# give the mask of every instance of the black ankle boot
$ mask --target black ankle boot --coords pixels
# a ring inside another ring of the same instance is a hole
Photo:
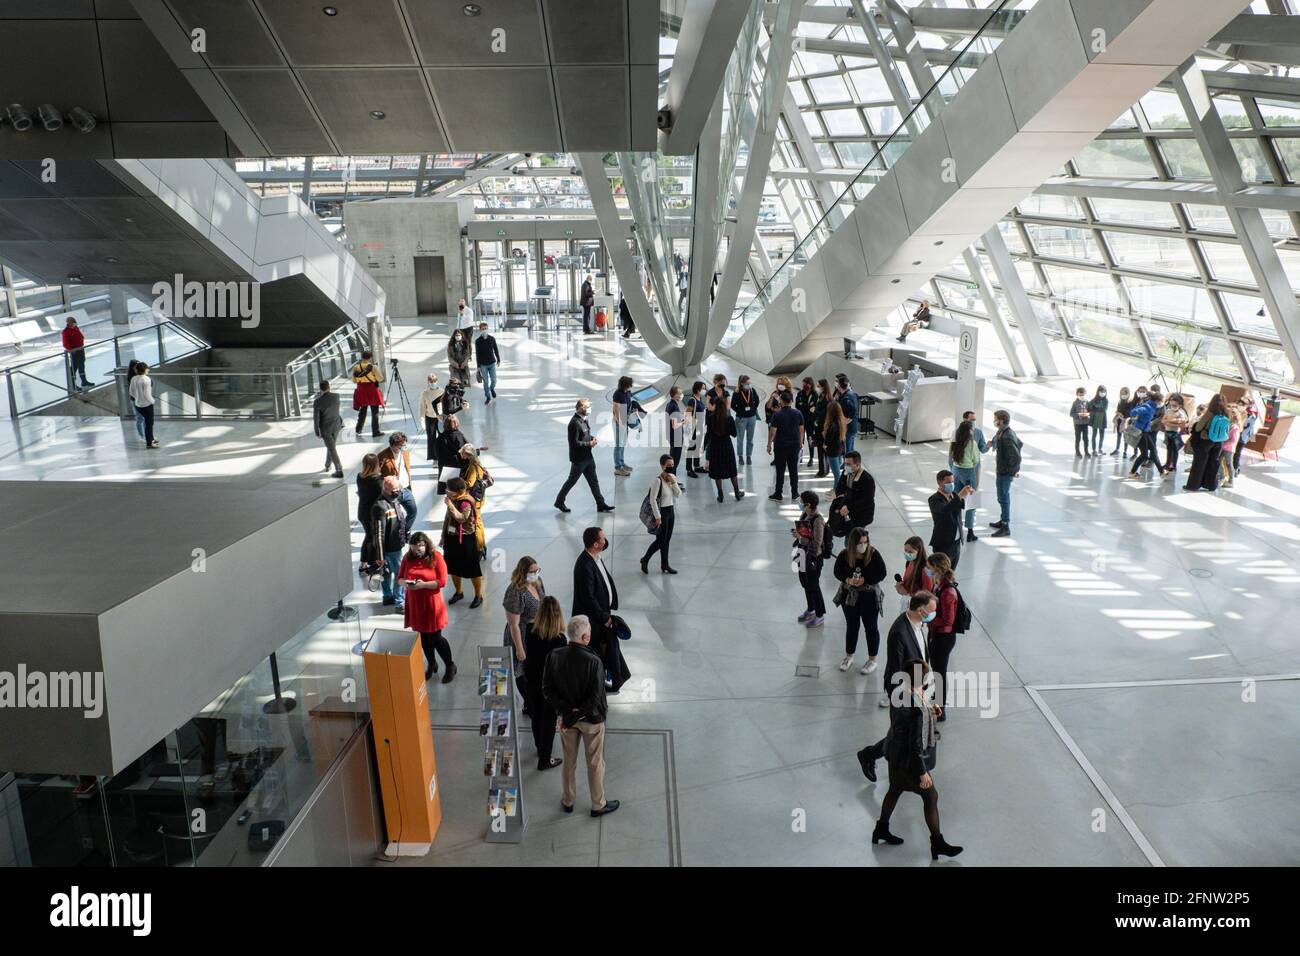
[[[871,841],[873,845],[882,841],[889,845],[900,845],[905,842],[902,838],[892,834],[889,830],[887,822],[877,821],[873,830]]]
[[[963,851],[963,847],[951,845],[946,842],[941,834],[930,838],[932,860],[938,860],[940,856],[947,856],[954,857],[958,855]]]

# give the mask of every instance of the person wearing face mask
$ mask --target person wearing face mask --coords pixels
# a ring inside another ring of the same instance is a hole
[[[615,584],[602,556],[609,546],[609,541],[603,529],[589,526],[583,533],[583,550],[575,563],[573,575],[573,595],[571,618],[580,615],[587,617],[591,624],[591,645],[604,664],[609,693],[617,694],[622,685],[630,678],[630,672],[622,656],[618,640],[613,631],[613,612],[619,608],[618,594]]]
[[[836,558],[833,573],[840,585],[835,601],[841,608],[846,622],[845,655],[839,666],[840,671],[847,671],[853,666],[860,627],[865,628],[867,638],[868,660],[859,672],[864,676],[876,671],[880,640],[878,618],[882,611],[880,585],[887,573],[882,555],[871,544],[866,528],[855,527],[848,535],[845,547]]]
[[[443,496],[446,492],[447,483],[441,479],[445,469],[453,468],[460,472],[464,463],[459,451],[467,442],[467,438],[460,429],[459,417],[449,414],[444,421],[442,430],[435,439],[434,448],[438,463],[438,479],[436,493]]]
[[[799,581],[805,593],[807,608],[796,620],[811,629],[823,625],[826,608],[820,585],[820,575],[826,553],[825,545],[827,532],[825,519],[818,513],[819,497],[811,491],[804,491],[800,497],[802,511],[791,534],[794,538],[794,561]]]
[[[1108,417],[1109,404],[1105,386],[1099,386],[1096,390],[1094,395],[1087,405],[1089,415],[1090,445],[1093,457],[1100,457],[1104,452],[1105,434]]]
[[[803,428],[809,456],[807,465],[812,466],[814,454],[813,426],[817,396],[814,380],[810,377],[804,377],[800,389],[795,396],[795,408],[802,417]]]
[[[719,405],[724,401],[729,401],[730,396],[726,386],[726,376],[719,373],[713,377],[713,384],[705,396],[706,411],[705,416],[705,430],[704,451],[706,460],[710,457],[710,453],[716,434],[713,429],[713,424],[716,419]]]
[[[1160,404],[1160,394],[1157,390],[1149,393],[1140,389],[1137,395],[1137,402],[1131,410],[1128,425],[1140,432],[1138,451],[1126,480],[1143,480],[1146,476],[1140,473],[1140,469],[1153,464],[1158,470],[1160,465],[1156,451],[1153,426],[1159,428]]]
[[[936,618],[937,600],[928,590],[919,590],[908,599],[907,609],[893,621],[886,636],[886,660],[883,672],[883,694],[881,706],[888,707],[905,677],[902,673],[907,660],[927,660],[926,624]],[[887,736],[857,752],[858,761],[866,778],[873,782],[877,780],[874,765],[884,754]]]
[[[901,795],[906,792],[917,793],[923,800],[925,821],[929,832],[932,862],[941,856],[956,857],[964,847],[948,844],[942,835],[938,807],[938,794],[931,775],[937,761],[938,722],[942,719],[942,708],[935,704],[927,687],[930,671],[923,660],[912,659],[905,662],[897,700],[890,713],[890,727],[885,754],[889,762],[889,788],[881,804],[881,811],[871,837],[872,844],[901,845],[904,839],[889,832],[889,821]]]
[[[370,519],[373,530],[370,539],[382,557],[385,568],[383,579],[383,605],[395,607],[399,613],[404,611],[404,593],[398,582],[403,547],[406,543],[409,532],[405,525],[403,512],[398,502],[400,488],[396,477],[383,477],[381,494],[371,507]]]
[[[525,555],[520,559],[512,573],[503,597],[502,606],[506,613],[506,628],[503,636],[505,645],[513,647],[517,664],[526,662],[528,656],[525,640],[529,626],[537,614],[543,599],[546,595],[539,566],[533,557]],[[525,702],[524,715],[529,716],[532,703],[529,673],[526,669],[522,678],[516,673],[519,691]]]
[[[570,472],[553,505],[564,514],[570,511],[565,502],[567,495],[580,477],[585,477],[597,505],[598,512],[612,512],[614,507],[606,503],[600,488],[592,448],[598,444],[597,438],[592,434],[588,421],[591,404],[588,399],[580,399],[576,404],[575,413],[568,424],[567,432],[569,452]]]
[[[1167,478],[1173,476],[1178,469],[1179,450],[1183,441],[1183,436],[1189,423],[1189,419],[1184,407],[1184,399],[1179,395],[1175,394],[1168,397],[1160,423],[1164,435],[1166,448],[1166,462],[1161,470]]]
[[[438,377],[436,373],[430,373],[427,377],[427,384],[420,397],[420,413],[423,420],[427,443],[426,461],[437,462],[436,440],[439,430],[440,406],[446,391],[438,385]]]
[[[1086,390],[1080,386],[1076,391],[1074,400],[1071,405],[1069,413],[1074,429],[1075,458],[1090,457],[1088,429],[1091,418],[1086,397]]]
[[[845,373],[839,373],[836,377],[837,385],[836,394],[848,424],[846,429],[845,444],[846,452],[852,452],[855,446],[860,410],[860,400],[858,395],[854,390]]]
[[[446,562],[455,590],[447,604],[454,604],[463,599],[462,580],[470,579],[475,595],[469,606],[473,610],[482,605],[484,584],[481,563],[486,553],[484,528],[479,504],[470,493],[464,478],[456,477],[448,482],[441,542]]]
[[[789,391],[779,392],[780,409],[773,415],[768,431],[767,450],[774,458],[776,473],[776,485],[774,493],[769,496],[771,500],[782,501],[785,475],[789,474],[792,501],[798,499],[798,470],[799,458],[804,440],[803,416],[792,406],[793,396]]]
[[[927,653],[936,681],[936,700],[946,707],[946,693],[948,685],[948,663],[956,641],[956,622],[958,607],[958,597],[957,584],[951,564],[945,554],[931,554],[927,561],[928,589],[936,595],[937,603],[936,617],[929,623]],[[946,719],[946,713],[937,717],[940,722]]]
[[[737,460],[743,464],[752,464],[752,450],[760,400],[757,390],[753,388],[749,375],[740,375],[738,387],[732,399],[732,409],[735,415],[737,429],[736,446]]]
[[[1123,460],[1127,460],[1130,446],[1125,435],[1125,426],[1130,412],[1134,403],[1128,387],[1121,387],[1111,423],[1116,435],[1114,450],[1110,454],[1115,456],[1120,454],[1121,444],[1123,442]]]
[[[470,338],[471,334],[469,330],[458,329],[453,331],[447,350],[451,379],[465,386],[469,385],[470,379],[468,370],[471,353]]]
[[[764,420],[766,425],[770,427],[774,415],[781,407],[780,397],[782,393],[792,393],[790,379],[783,375],[776,378],[774,389],[764,403]]]
[[[736,501],[744,497],[744,492],[740,490],[738,478],[738,469],[733,441],[736,435],[736,423],[730,412],[729,399],[721,396],[715,402],[712,422],[709,427],[712,434],[712,443],[708,460],[708,474],[715,482],[718,503],[723,502],[724,498],[722,484],[725,479],[730,481]]]
[[[949,467],[954,472],[955,490],[959,491],[968,486],[978,489],[980,474],[980,457],[982,450],[987,450],[987,445],[982,446],[976,437],[976,429],[973,419],[964,419],[958,426],[949,447],[948,461]],[[974,530],[975,508],[969,507],[965,508],[966,542],[971,543],[977,540]]]
[[[668,401],[665,406],[665,414],[670,445],[669,456],[673,462],[673,474],[676,474],[677,463],[681,462],[689,430],[686,413],[682,400],[682,392],[679,386],[674,386],[670,389]]]
[[[992,537],[997,538],[1010,536],[1011,494],[1012,483],[1019,474],[1022,462],[1022,443],[1010,426],[1011,416],[1007,410],[999,410],[994,413],[994,419],[997,430],[991,443],[995,452],[997,501],[1001,512],[999,521],[990,524],[996,529]],[[953,561],[954,571],[958,562]]]
[[[842,518],[847,518],[853,527],[867,527],[874,521],[876,486],[874,479],[862,464],[861,453],[850,451],[845,456],[845,470],[836,486],[838,510]]]
[[[426,662],[425,677],[428,681],[438,671],[437,658],[441,657],[445,667],[442,683],[450,683],[457,674],[457,667],[452,658],[450,645],[443,633],[448,624],[448,614],[441,592],[447,582],[447,569],[443,558],[437,551],[428,535],[422,532],[417,532],[410,537],[409,547],[399,566],[397,573],[397,581],[405,590],[404,625],[419,634]]]
[[[701,381],[693,382],[691,395],[685,402],[686,417],[688,428],[688,446],[686,452],[687,477],[695,477],[703,472],[702,464],[706,435],[705,421],[707,413],[707,401],[705,393],[705,383]]]
[[[654,519],[654,540],[640,560],[640,567],[643,574],[648,574],[648,563],[655,553],[660,553],[661,573],[670,575],[678,573],[669,565],[669,549],[675,522],[675,502],[682,492],[674,473],[674,460],[669,454],[660,457],[661,472],[651,484],[647,496]]]
[[[947,554],[955,568],[960,556],[962,544],[963,512],[966,500],[975,490],[973,486],[967,485],[958,490],[953,472],[943,469],[936,474],[936,492],[927,500],[933,521],[933,526],[930,544],[932,551]]]

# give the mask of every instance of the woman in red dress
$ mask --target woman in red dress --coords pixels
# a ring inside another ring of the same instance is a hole
[[[352,369],[351,376],[354,386],[353,409],[359,413],[356,429],[358,440],[364,427],[367,408],[371,411],[372,437],[378,438],[384,436],[380,429],[380,409],[385,402],[378,384],[383,381],[382,373],[373,365],[371,351],[363,351],[359,362]]]
[[[406,589],[404,620],[405,626],[419,633],[426,662],[426,681],[438,670],[435,654],[443,659],[446,671],[441,683],[448,683],[456,676],[457,668],[452,659],[450,645],[442,633],[448,622],[448,613],[441,592],[447,581],[447,566],[427,534],[419,531],[411,536],[407,552],[403,557],[397,575],[398,583]]]

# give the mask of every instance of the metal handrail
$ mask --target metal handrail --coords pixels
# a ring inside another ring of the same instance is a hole
[[[69,400],[77,393],[70,351],[59,352],[32,359],[4,369],[9,411],[12,419],[36,413]],[[123,355],[122,342],[127,339],[136,338],[149,331],[153,331],[160,364],[186,357],[210,348],[209,344],[168,319],[155,325],[133,330],[111,338],[85,343],[83,351],[112,344],[115,372],[121,371]],[[17,396],[14,386],[14,375],[30,378],[61,391],[60,397],[21,410],[17,406]],[[62,359],[64,381],[57,384],[27,370],[32,366],[43,363],[52,363],[57,357]],[[194,347],[169,356],[164,349],[164,331],[173,333],[188,341]]]

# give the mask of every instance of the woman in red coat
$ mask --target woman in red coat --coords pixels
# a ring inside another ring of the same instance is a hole
[[[403,557],[397,574],[398,583],[406,589],[404,620],[405,626],[419,633],[426,662],[426,680],[438,671],[435,653],[443,659],[446,670],[442,683],[448,683],[456,676],[457,668],[452,659],[450,645],[442,633],[448,623],[448,613],[441,592],[447,581],[447,569],[443,559],[426,533],[418,532],[411,536],[407,553]]]
[[[353,409],[359,412],[356,430],[359,439],[364,426],[367,408],[371,411],[372,438],[383,437],[380,428],[380,409],[385,403],[379,385],[383,380],[382,372],[373,365],[371,351],[362,351],[361,359],[351,370],[351,378],[354,384]]]

